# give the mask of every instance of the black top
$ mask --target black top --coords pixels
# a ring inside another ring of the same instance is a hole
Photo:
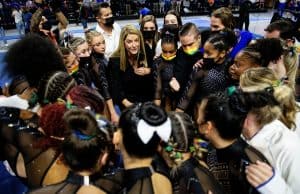
[[[37,126],[38,120],[36,116],[30,119],[26,120],[19,119],[19,110],[3,107],[1,107],[2,114],[0,119],[1,127],[1,154],[1,158],[8,161],[12,169],[16,175],[19,175],[17,169],[16,170],[18,156],[21,154],[24,160],[24,163],[27,176],[26,180],[27,184],[30,188],[38,187],[42,185],[45,177],[49,171],[50,167],[51,167],[58,157],[59,153],[55,150],[50,148],[48,149],[42,149],[37,146],[37,142],[44,137],[42,133],[37,130],[38,124]]]
[[[194,107],[195,102],[200,102],[201,100],[202,99],[210,94],[221,91],[224,91],[229,85],[228,77],[226,72],[228,64],[228,63],[227,59],[223,64],[214,64],[210,70],[204,71],[201,69],[194,69],[194,70],[185,90],[179,102],[177,107],[183,110],[187,110],[189,106],[190,107]]]
[[[116,101],[122,108],[122,100],[126,99],[133,103],[150,101],[153,100],[154,89],[153,82],[153,77],[152,73],[148,74],[149,75],[142,76],[135,74],[132,66],[127,61],[127,69],[124,71],[120,70],[120,58],[110,58],[108,66],[108,79],[110,84],[111,94],[115,103]]]
[[[171,89],[169,85],[169,83],[174,75],[173,70],[176,62],[176,58],[170,61],[163,60],[161,56],[154,61],[153,70],[155,93],[154,98],[156,99],[160,99],[160,100],[166,97],[167,96],[172,96],[174,93]]]
[[[111,99],[111,97],[109,91],[109,87],[107,79],[107,68],[108,62],[106,58],[105,58],[103,54],[100,54],[93,52],[91,57],[95,59],[95,64],[94,64],[92,69],[91,72],[93,79],[95,85],[99,91],[99,93],[103,96],[105,100],[107,100]]]
[[[152,66],[153,65],[153,61],[155,54],[155,47],[156,47],[153,43],[152,48],[146,43],[144,43],[146,55],[148,66]]]
[[[55,184],[44,187],[34,190],[33,190],[28,193],[35,194],[52,194],[56,193],[65,194],[75,194],[84,184],[84,177],[80,175],[70,172],[66,180],[60,183]],[[121,185],[123,177],[123,173],[121,171],[113,174],[106,175],[96,174],[89,176],[89,185],[92,185],[99,188],[102,192],[114,194],[115,193],[119,193],[122,189]]]
[[[72,76],[75,80],[78,85],[86,85],[90,87],[92,86],[92,79],[89,71],[91,67],[90,61],[88,62],[79,62],[79,67],[78,71],[73,73]]]
[[[201,165],[200,164],[196,159],[192,157],[181,164],[176,171],[175,177],[171,178],[171,181],[173,185],[173,193],[176,194],[207,194],[209,190],[210,191],[214,194],[221,194],[225,193],[223,192],[221,187],[209,170]]]
[[[207,162],[209,169],[215,177],[221,184],[223,188],[226,193],[235,194],[253,194],[260,193],[254,188],[250,185],[246,179],[245,171],[245,167],[250,163],[254,163],[258,160],[265,162],[267,162],[266,158],[258,151],[254,148],[249,145],[243,140],[240,138],[231,145],[227,147],[222,149],[218,149],[210,148],[208,154],[207,158]]]
[[[15,140],[15,134],[16,132],[12,126],[19,125],[19,118],[20,110],[15,108],[0,107],[0,157],[2,161],[7,160],[15,174],[18,176],[18,174],[16,170],[17,157],[19,153]]]
[[[199,51],[193,55],[189,55],[184,52],[182,48],[181,48],[177,50],[176,58],[177,62],[175,66],[174,67],[174,75],[180,85],[180,89],[176,96],[178,101],[179,99],[183,93],[190,78],[191,72],[192,74],[193,67],[196,62],[202,58],[202,53]]]

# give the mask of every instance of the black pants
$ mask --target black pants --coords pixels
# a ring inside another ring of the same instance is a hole
[[[249,14],[245,15],[240,15],[239,21],[240,19],[239,24],[239,29],[242,30],[243,30],[243,25],[245,22],[245,30],[247,30],[248,32],[249,26]]]

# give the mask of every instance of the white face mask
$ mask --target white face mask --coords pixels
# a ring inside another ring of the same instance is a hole
[[[19,97],[18,95],[12,95],[14,96],[6,97],[1,97],[0,100],[0,106],[15,108],[21,109],[23,110],[27,110],[29,107],[28,101]]]

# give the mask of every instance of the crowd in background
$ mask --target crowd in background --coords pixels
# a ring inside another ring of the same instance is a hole
[[[183,23],[178,11],[170,9],[164,15],[162,28],[158,29],[156,18],[152,10],[145,9],[140,13],[139,26],[127,25],[121,28],[115,20],[112,1],[99,3],[92,8],[93,16],[97,23],[93,30],[84,25],[85,37],[66,36],[68,21],[58,0],[48,3],[42,2],[31,16],[28,35],[19,34],[23,37],[9,48],[4,59],[7,71],[12,78],[11,82],[2,86],[0,102],[0,159],[15,180],[14,185],[5,184],[5,191],[10,192],[23,182],[22,192],[35,193],[159,193],[248,194],[288,194],[299,193],[300,153],[300,107],[298,102],[299,90],[299,54],[297,49],[299,29],[292,21],[284,18],[272,18],[272,22],[266,27],[264,37],[257,39],[248,31],[247,14],[238,26],[231,10],[227,7],[215,8],[211,10],[209,29],[201,29],[192,22]],[[52,22],[47,16],[49,8],[54,13],[57,24],[54,28]],[[13,14],[17,26],[19,17],[17,9]]]

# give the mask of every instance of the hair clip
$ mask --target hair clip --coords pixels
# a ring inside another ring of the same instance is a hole
[[[275,80],[277,81],[273,81],[272,84],[273,87],[277,87],[282,85],[283,84],[283,80]]]
[[[29,100],[28,101],[30,107],[32,107],[37,104],[38,100],[38,96],[34,91],[31,95]]]
[[[264,90],[269,93],[273,93],[274,89],[271,85],[270,87],[266,87]]]
[[[97,134],[91,135],[86,135],[81,132],[82,131],[77,130],[73,130],[74,135],[78,138],[78,139],[87,141],[92,139],[97,136],[95,135]]]
[[[173,147],[169,145],[166,147],[165,146],[165,151],[169,152],[173,151]]]
[[[231,86],[227,88],[227,92],[228,96],[230,96],[237,90],[236,86]]]
[[[175,158],[178,159],[182,159],[182,153],[178,152],[175,153]]]
[[[190,146],[189,148],[190,152],[195,152],[196,150],[196,148],[194,146]]]

